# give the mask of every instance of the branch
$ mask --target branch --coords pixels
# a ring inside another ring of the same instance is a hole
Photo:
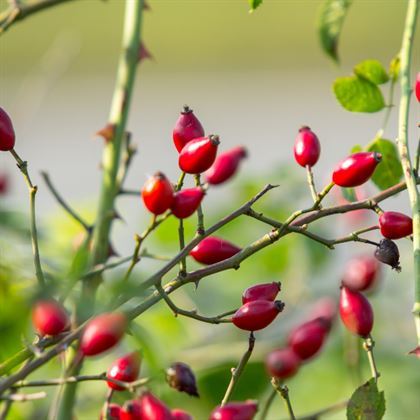
[[[286,385],[282,385],[276,378],[272,378],[271,383],[274,389],[283,399],[285,403],[289,416],[290,420],[296,420],[291,403],[289,395],[289,390],[287,386]]]
[[[10,401],[15,402],[23,402],[41,399],[46,398],[47,396],[46,392],[37,392],[39,393],[27,394],[12,394],[0,396],[0,400]]]
[[[322,416],[325,414],[329,414],[343,409],[347,407],[348,401],[346,400],[335,403],[335,404],[332,405],[319,410],[310,414],[302,416],[297,418],[297,420],[317,420]]]

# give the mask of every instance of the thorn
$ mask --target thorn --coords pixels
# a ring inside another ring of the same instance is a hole
[[[138,53],[138,59],[139,63],[144,60],[149,59],[153,61],[154,61],[154,58],[150,51],[147,48],[143,42],[141,42]]]
[[[115,125],[110,123],[107,123],[106,126],[101,129],[95,133],[95,136],[99,136],[103,138],[105,142],[105,143],[109,143],[113,139],[115,132]]]

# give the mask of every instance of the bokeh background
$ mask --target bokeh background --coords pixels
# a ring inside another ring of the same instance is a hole
[[[269,181],[281,185],[257,206],[277,219],[310,202],[303,169],[296,167],[292,155],[293,141],[300,125],[309,125],[322,141],[322,156],[315,169],[317,185],[325,184],[336,161],[347,154],[354,144],[367,144],[381,127],[384,114],[352,114],[339,107],[330,88],[335,77],[350,74],[353,66],[365,58],[375,58],[387,66],[400,47],[406,7],[406,0],[355,0],[348,15],[340,43],[341,65],[335,65],[322,53],[315,29],[320,2],[316,0],[267,1],[252,15],[245,0],[150,1],[151,11],[144,14],[143,39],[154,58],[140,64],[128,127],[139,149],[127,180],[127,187],[139,190],[148,175],[162,169],[173,181],[178,177],[177,154],[172,144],[171,131],[183,103],[192,106],[207,131],[221,135],[221,150],[243,143],[250,151],[239,176],[228,185],[212,190],[207,196],[204,208],[208,225],[233,210]],[[38,185],[37,205],[44,265],[51,274],[64,279],[74,252],[73,241],[81,231],[57,205],[38,174],[46,170],[59,190],[88,220],[94,217],[100,179],[99,165],[103,142],[93,134],[106,123],[112,94],[121,36],[124,1],[78,0],[41,13],[15,25],[0,38],[0,103],[13,118],[17,135],[17,151],[29,162],[31,174]],[[256,350],[235,395],[235,399],[256,398],[264,402],[270,387],[261,362],[266,351],[282,344],[289,329],[305,317],[316,298],[336,295],[345,262],[352,256],[374,251],[364,244],[344,244],[332,252],[301,237],[289,237],[245,262],[237,272],[226,272],[205,279],[197,290],[188,286],[174,295],[176,302],[187,309],[196,306],[203,314],[214,315],[239,305],[241,292],[253,283],[280,280],[283,284],[282,298],[288,307],[275,323],[257,336]],[[144,353],[143,374],[156,377],[151,388],[172,406],[185,407],[202,420],[220,400],[229,379],[229,367],[234,366],[247,345],[247,336],[228,325],[208,326],[189,319],[175,319],[165,305],[161,303],[138,319],[139,335],[127,338],[112,354],[86,364],[86,372],[101,372],[117,355],[140,345]],[[420,410],[418,361],[405,355],[414,345],[414,329],[410,314],[413,292],[410,241],[400,240],[403,271],[399,275],[384,266],[381,288],[371,297],[377,320],[374,331],[377,344],[377,360],[387,401],[386,420],[414,419]],[[0,357],[4,359],[33,337],[26,313],[33,290],[31,254],[27,229],[27,189],[9,154],[0,154],[0,173],[9,175],[10,191],[0,197]],[[348,397],[354,388],[370,376],[362,355],[360,378],[347,366],[346,349],[353,345],[338,322],[322,354],[302,369],[289,385],[296,412],[300,415]],[[138,197],[121,197],[116,205],[124,220],[115,224],[112,241],[120,256],[130,255],[134,246],[133,235],[146,227],[148,217]],[[162,369],[177,359],[189,363],[197,372],[202,397],[199,401],[177,393],[164,385]],[[96,418],[106,392],[104,384],[80,386],[77,417],[85,420]],[[265,233],[268,227],[244,217],[221,231],[221,235],[242,246]],[[340,216],[316,227],[330,238],[373,223],[371,214],[359,213],[357,217]],[[175,254],[177,246],[176,222],[169,220],[154,236],[146,248],[169,256]],[[10,419],[46,418],[47,402],[15,404]],[[403,194],[385,203],[383,208],[409,212],[407,196]],[[145,261],[135,269],[134,282],[143,280],[159,263]],[[57,377],[60,373],[60,363],[56,360],[33,377]],[[415,123],[420,113],[413,101],[410,130],[412,145],[419,141]],[[395,139],[397,131],[397,109],[393,111],[384,138]],[[109,297],[110,289],[123,270],[107,274],[102,296]],[[287,417],[280,400],[273,405],[271,420]],[[420,68],[419,35],[416,36],[413,72]],[[341,199],[336,191],[329,199],[330,204]],[[192,219],[188,224],[190,238],[195,224]],[[375,186],[367,185],[366,193],[375,193]],[[0,10],[7,8],[7,0],[0,0]],[[329,418],[344,419],[343,411]]]

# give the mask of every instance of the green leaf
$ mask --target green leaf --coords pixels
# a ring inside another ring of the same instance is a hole
[[[377,138],[372,141],[366,148],[366,150],[378,152],[382,154],[382,161],[376,168],[371,180],[375,183],[375,185],[382,190],[386,189],[394,185],[400,181],[403,175],[403,171],[398,152],[395,143],[387,139]]]
[[[355,145],[351,148],[350,153],[352,154],[360,152],[364,151],[363,150],[363,149],[361,145],[357,144],[358,145]]]
[[[354,188],[341,188],[342,196],[343,194],[344,199],[351,203],[357,201],[357,198],[356,193]]]
[[[391,60],[389,68],[389,74],[392,81],[395,82],[398,80],[400,68],[400,59],[399,55],[397,55]]]
[[[258,7],[262,4],[263,0],[248,0],[250,7],[250,12],[252,12]]]
[[[389,80],[389,76],[381,63],[377,60],[365,60],[355,66],[354,73],[358,76],[367,80],[377,85],[385,83]]]
[[[383,109],[385,105],[382,93],[376,85],[364,79],[357,76],[351,76],[349,77],[343,77],[336,79],[333,85],[333,88],[336,98],[345,109],[352,112],[362,112],[371,113],[379,111]]]
[[[347,420],[379,420],[383,418],[385,411],[385,400],[383,391],[379,392],[374,379],[373,378],[355,390],[348,403],[347,408]]]
[[[352,2],[351,0],[326,0],[321,7],[318,23],[318,32],[323,50],[335,61],[339,62],[338,53],[338,41],[347,12]]]

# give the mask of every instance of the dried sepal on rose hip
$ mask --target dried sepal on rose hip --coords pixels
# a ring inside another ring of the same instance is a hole
[[[162,172],[158,172],[147,180],[142,189],[141,193],[144,204],[151,213],[155,215],[159,215],[170,209],[174,200],[174,192],[172,184]]]
[[[249,331],[251,332],[260,330],[265,328],[272,323],[279,313],[283,311],[285,304],[280,301],[272,301],[258,300],[249,302],[240,307],[232,317],[232,321],[235,326],[243,330]]]
[[[206,137],[200,137],[192,140],[184,146],[179,155],[179,166],[182,171],[191,174],[201,174],[211,167],[216,158],[217,150],[220,143],[218,135],[211,135]]]
[[[295,141],[294,148],[294,156],[296,161],[300,166],[305,167],[307,166],[311,167],[315,165],[319,159],[321,148],[319,140],[315,133],[307,126],[300,127],[300,129]]]
[[[140,370],[140,356],[138,352],[133,352],[126,355],[115,360],[109,368],[107,372],[107,377],[116,380],[123,382],[132,382],[136,380],[139,374]],[[120,391],[125,390],[125,388],[111,381],[106,381],[109,388]]]
[[[380,277],[380,264],[375,257],[368,255],[362,255],[351,259],[345,266],[343,275],[342,284],[353,290],[360,291],[365,291],[374,289],[378,282]]]
[[[204,136],[204,130],[200,122],[194,113],[192,109],[185,105],[183,110],[180,115],[176,123],[172,134],[174,143],[176,148],[179,153],[187,143],[192,140]]]
[[[231,179],[237,172],[239,168],[240,164],[243,159],[247,157],[247,150],[242,146],[238,146],[233,148],[218,155],[215,160],[212,166],[206,171],[205,176],[206,182],[212,185],[218,185],[223,183]]]
[[[205,195],[204,190],[200,187],[195,187],[182,190],[175,193],[173,202],[170,208],[173,215],[179,219],[184,219],[189,217],[197,210],[203,199]]]
[[[339,163],[334,170],[332,176],[332,181],[337,185],[343,187],[355,187],[361,185],[370,179],[376,167],[382,161],[382,154],[375,152],[358,152],[349,156]]]
[[[293,350],[288,347],[280,349],[276,349],[268,354],[265,360],[265,366],[268,373],[271,376],[278,379],[283,380],[287,379],[295,375],[299,369],[301,363],[301,359],[295,354]]]
[[[374,317],[373,311],[369,301],[363,294],[357,291],[353,291],[343,285],[341,288],[339,308],[342,321],[346,328],[351,332],[363,338],[365,338],[369,336],[373,327]]]
[[[190,255],[196,261],[200,263],[208,265],[216,263],[224,260],[229,258],[233,256],[242,250],[241,248],[224,239],[214,236],[210,236],[205,238],[197,245],[191,250]]]
[[[124,334],[127,326],[127,318],[122,312],[113,312],[111,313],[104,313],[95,317],[87,323],[80,340],[80,350],[83,356],[93,356],[104,352],[115,346],[120,341]]]
[[[181,392],[184,392],[192,396],[199,396],[197,388],[195,376],[191,368],[187,364],[180,362],[176,362],[171,365],[166,371],[166,379],[169,385],[173,388]]]
[[[398,246],[392,240],[388,239],[382,239],[377,247],[376,247],[374,255],[376,259],[385,264],[389,265],[398,272],[400,272],[401,268],[399,260],[400,256]]]
[[[70,324],[70,319],[64,307],[60,303],[53,299],[44,299],[36,302],[32,310],[32,321],[35,328],[41,336],[49,335],[50,336],[55,336],[63,332]]]
[[[232,402],[228,403],[223,406],[219,406],[214,409],[210,415],[209,420],[253,420],[258,409],[258,405],[257,401],[248,400],[244,402]]]
[[[413,223],[412,218],[402,213],[392,211],[388,211],[381,214],[379,218],[379,224],[381,233],[385,238],[390,239],[398,239],[403,238],[412,234],[413,232]]]
[[[4,109],[0,107],[0,151],[9,151],[13,149],[15,145],[15,134],[13,126],[11,119],[7,113]]]
[[[252,301],[261,300],[274,301],[281,289],[281,282],[273,282],[271,283],[264,283],[255,285],[250,287],[245,290],[242,296],[242,303],[245,304]]]

